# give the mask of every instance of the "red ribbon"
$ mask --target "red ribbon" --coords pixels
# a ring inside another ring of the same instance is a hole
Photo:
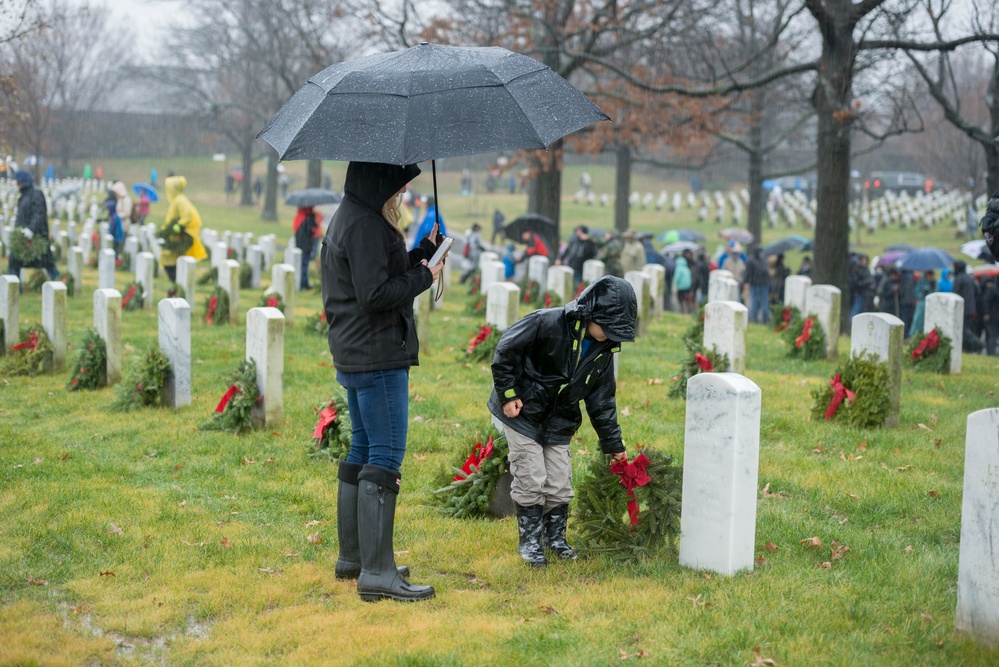
[[[924,355],[924,353],[937,350],[939,345],[939,337],[935,328],[928,333],[912,352],[910,361],[914,361]]]
[[[279,302],[278,296],[272,296],[267,299],[266,303],[267,307],[277,307]]]
[[[29,336],[28,340],[22,343],[15,345],[10,349],[14,350],[18,350],[27,349],[32,351],[36,349],[38,342],[38,337],[37,333],[33,332]]]
[[[486,325],[481,328],[479,332],[471,341],[467,349],[467,353],[470,354],[476,347],[490,336],[492,332],[492,327]]]
[[[546,293],[544,297],[544,303],[546,308],[550,308],[552,305],[552,299],[551,294]]]
[[[805,321],[803,325],[802,334],[795,339],[795,341],[797,348],[801,348],[803,344],[811,338],[811,328],[813,324],[813,318],[809,317]]]
[[[627,490],[627,494],[630,499],[627,504],[630,524],[635,525],[639,520],[639,507],[633,491],[635,487],[644,486],[652,480],[645,471],[650,462],[644,454],[640,454],[633,462],[621,461],[612,463],[610,469],[611,473],[621,476],[621,483]]]
[[[790,308],[785,308],[782,313],[782,320],[775,329],[775,332],[780,332],[785,330],[789,328],[791,317],[791,312]]]
[[[130,285],[129,289],[123,298],[121,303],[122,309],[126,306],[135,293],[135,285]]]
[[[843,400],[846,399],[851,403],[855,400],[855,393],[844,386],[841,381],[841,376],[838,372],[829,384],[834,391],[833,397],[825,414],[825,419],[829,420],[833,417]]]
[[[585,282],[581,282],[577,285],[575,297],[573,298],[578,298],[581,293],[585,290],[586,286],[587,286]]]
[[[222,413],[230,401],[237,393],[242,394],[241,390],[233,384],[222,398],[215,410],[216,413]]]
[[[476,471],[480,470],[481,464],[493,453],[493,439],[491,435],[486,444],[477,443],[473,449],[473,451],[461,468],[462,474],[456,474],[452,481],[460,481],[465,479],[472,474],[472,467],[474,466]]]
[[[217,306],[217,296],[212,296],[209,301],[208,312],[207,312],[205,320],[208,325],[212,324],[213,319],[213,315]]]
[[[698,365],[703,372],[713,372],[713,365],[710,359],[700,353],[695,353],[695,359]]]
[[[328,427],[337,419],[338,415],[336,408],[332,406],[329,406],[320,412],[320,418],[313,432],[313,438],[321,440]]]

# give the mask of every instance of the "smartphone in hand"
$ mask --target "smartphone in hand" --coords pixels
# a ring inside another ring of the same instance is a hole
[[[441,242],[433,256],[428,263],[428,266],[435,266],[441,262],[447,254],[453,244],[454,239],[450,237],[444,237],[443,241]]]

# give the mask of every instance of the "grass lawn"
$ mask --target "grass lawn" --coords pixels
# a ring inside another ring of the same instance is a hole
[[[411,374],[410,431],[394,546],[417,582],[435,585],[438,597],[424,604],[362,603],[350,582],[336,581],[335,466],[308,456],[317,410],[336,385],[325,340],[304,324],[321,307],[318,293],[299,294],[295,325],[285,331],[285,421],[241,437],[198,430],[228,387],[226,377],[244,355],[245,325],[204,326],[200,302],[192,314],[193,404],[181,410],[151,409],[125,414],[108,412],[114,390],[67,393],[68,370],[39,378],[0,378],[0,665],[152,664],[606,665],[628,658],[658,665],[747,665],[770,658],[778,665],[996,665],[999,653],[954,632],[966,415],[996,405],[996,359],[965,355],[962,374],[952,377],[903,372],[901,424],[893,429],[861,431],[810,419],[811,391],[830,381],[836,362],[789,360],[769,327],[750,326],[746,375],[762,388],[761,452],[756,537],[757,569],[729,578],[679,567],[675,552],[632,565],[594,557],[532,573],[517,556],[515,521],[444,519],[429,503],[440,473],[488,435],[489,368],[460,359],[482,320],[465,313],[468,298],[457,284],[432,317],[430,339]],[[683,458],[684,402],[667,398],[670,377],[679,369],[689,317],[667,314],[620,356],[619,408],[630,453],[639,444]],[[210,227],[238,231],[274,228],[191,179],[191,193]],[[461,199],[444,199],[449,223],[462,227],[500,205],[511,215],[524,200],[508,195]],[[157,339],[155,311],[123,312],[126,368]],[[953,251],[952,228],[921,232],[886,230],[874,235],[879,246],[920,236]],[[70,340],[77,345],[93,318],[90,297],[69,299]],[[572,446],[577,485],[587,462],[598,455],[595,435],[586,423]],[[610,210],[565,204],[564,229],[577,220],[610,228]],[[692,226],[690,216],[636,212],[638,229]],[[40,322],[40,295],[23,294],[20,323]],[[261,291],[243,290],[241,309],[256,305]],[[83,293],[96,289],[96,269],[86,270]],[[833,561],[830,550],[834,540],[850,550]],[[156,283],[156,300],[166,295],[164,273]],[[819,537],[819,550],[801,543]],[[132,278],[118,274],[119,290]],[[459,175],[448,174],[448,193]]]

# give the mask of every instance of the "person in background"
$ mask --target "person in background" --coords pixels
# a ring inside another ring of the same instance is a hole
[[[994,357],[997,353],[997,337],[999,337],[999,283],[994,276],[985,276],[982,285],[982,300],[981,317],[986,339],[986,354]]]
[[[139,198],[135,205],[135,222],[140,225],[144,224],[149,213],[151,203],[147,193],[144,189],[139,193]]]
[[[677,293],[678,306],[681,313],[687,313],[692,312],[693,308],[692,292],[693,280],[693,275],[688,264],[691,254],[690,250],[685,250],[681,256],[675,258],[672,277],[672,281],[675,285]]]
[[[746,283],[749,287],[750,302],[749,322],[765,323],[769,322],[770,285],[771,279],[768,266],[762,255],[762,248],[758,245],[754,245],[752,255],[747,262],[744,277]]]
[[[790,270],[785,264],[785,260],[783,252],[776,255],[773,267],[770,290],[770,303],[782,305],[784,302],[786,278],[790,275]]]
[[[868,256],[860,255],[855,262],[850,265],[849,272],[849,288],[851,296],[851,308],[850,315],[851,319],[858,314],[866,311],[868,302],[870,298],[869,294],[873,292],[874,286],[874,279],[868,267]]]
[[[942,271],[942,276],[938,283],[938,291],[941,292],[948,293],[953,291],[953,271],[951,268],[947,268]]]
[[[516,265],[521,258],[518,257],[515,246],[513,242],[508,242],[505,247],[505,251],[501,259],[501,260],[504,265],[504,276],[506,280],[512,280],[514,277],[516,269]]]
[[[925,300],[927,295],[936,291],[936,284],[935,273],[932,269],[924,272],[916,283],[914,290],[914,295],[916,302],[912,322],[908,330],[907,338],[910,338],[917,333],[923,333],[925,314]]]
[[[574,283],[577,285],[583,281],[583,266],[585,262],[596,257],[597,249],[589,234],[589,228],[585,225],[578,225],[575,229],[567,244],[555,264],[565,264],[574,270]]]
[[[806,256],[802,259],[802,263],[798,271],[797,270],[797,275],[807,276],[811,277],[812,268],[811,261],[810,257]]]
[[[311,289],[309,278],[309,269],[311,261],[314,256],[317,240],[322,238],[324,233],[321,224],[323,217],[310,206],[308,207],[299,207],[293,220],[292,225],[296,245],[302,252],[301,265],[300,289],[305,290]]]
[[[14,227],[21,229],[33,245],[37,243],[43,244],[44,252],[38,261],[33,263],[32,267],[44,268],[51,280],[57,280],[61,274],[56,268],[50,247],[47,207],[44,195],[35,187],[33,176],[27,170],[20,169],[13,171],[13,178],[19,190],[19,196],[16,209]],[[8,274],[19,276],[22,265],[11,255],[8,261]]]
[[[620,232],[615,229],[606,232],[602,243],[598,249],[597,259],[604,262],[605,274],[617,277],[623,277],[623,270],[621,261],[621,257],[623,249],[623,243]]]
[[[124,237],[122,221],[117,212],[118,197],[114,191],[113,185],[106,190],[106,198],[104,202],[104,206],[107,214],[106,219],[108,223],[108,233],[113,237],[113,248],[117,256],[119,256],[122,242]],[[100,247],[99,243],[95,243],[95,251]]]
[[[982,345],[974,330],[975,323],[978,318],[977,308],[978,296],[978,286],[971,274],[967,273],[967,264],[962,260],[956,260],[953,265],[954,275],[953,292],[964,299],[963,345],[962,350],[969,352],[978,352],[982,349]]]
[[[552,254],[547,245],[538,233],[526,229],[521,235],[521,240],[526,246],[525,257],[539,256],[543,256],[550,259],[552,258]]]
[[[468,262],[468,267],[464,274],[460,277],[460,283],[464,284],[479,267],[479,260],[484,248],[483,241],[481,235],[481,226],[477,223],[473,223],[471,230],[466,234],[464,257]]]
[[[909,331],[911,326],[916,306],[915,284],[917,279],[912,271],[906,270],[901,271],[901,278],[899,298],[900,300],[900,318],[904,322],[903,334]]]
[[[153,166],[150,170],[150,185],[155,189],[157,185],[158,175],[157,169]]]
[[[637,234],[633,229],[624,230],[623,237],[624,242],[621,255],[622,275],[626,275],[630,271],[641,271],[645,264],[645,250],[641,243],[637,240]]]
[[[426,198],[426,209],[413,239],[413,244],[411,250],[417,248],[424,238],[427,238],[431,231],[436,225],[440,234],[444,236],[448,235],[444,218],[439,214],[434,197],[430,196]]]
[[[895,267],[890,267],[885,274],[878,286],[877,290],[878,294],[880,311],[889,314],[899,317],[901,312],[900,292],[901,286],[901,271]]]
[[[709,287],[709,279],[711,270],[711,265],[708,260],[705,250],[701,249],[697,255],[693,271],[694,283],[696,287],[697,293],[695,301],[699,303],[706,301]]]
[[[494,213],[492,219],[492,229],[491,244],[495,244],[498,235],[502,240],[505,221],[505,217],[499,209],[494,209]]]
[[[182,231],[192,237],[192,244],[184,254],[198,261],[207,258],[207,252],[200,238],[200,233],[202,224],[199,213],[184,193],[187,181],[184,176],[170,176],[165,179],[164,185],[169,206],[161,229],[169,229],[175,225]],[[164,269],[171,283],[176,283],[176,270],[177,256],[171,252],[163,249],[160,255],[159,263]]]
[[[121,227],[122,235],[122,239],[130,232],[133,212],[133,202],[126,186],[122,181],[116,181],[112,186],[111,190],[116,198],[116,213],[118,216]],[[115,246],[116,253],[120,251],[120,247]]]

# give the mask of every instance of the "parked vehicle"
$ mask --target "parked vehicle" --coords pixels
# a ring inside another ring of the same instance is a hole
[[[863,186],[868,198],[879,198],[889,191],[898,194],[905,192],[911,196],[921,192],[926,192],[928,181],[923,174],[915,172],[887,171],[875,171],[870,173]]]

